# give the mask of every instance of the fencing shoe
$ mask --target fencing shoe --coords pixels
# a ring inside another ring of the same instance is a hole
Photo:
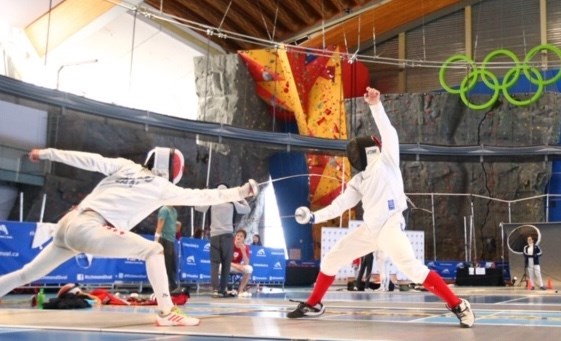
[[[463,328],[469,328],[473,326],[475,319],[475,315],[471,309],[470,304],[467,300],[461,298],[461,302],[457,307],[451,308],[447,305],[447,309],[454,313],[460,321],[460,326]]]
[[[288,313],[287,316],[289,318],[315,317],[322,315],[326,311],[322,303],[318,303],[313,306],[308,305],[306,302],[294,301],[292,302],[299,302],[297,308],[293,311]]]
[[[178,307],[174,307],[168,315],[162,315],[158,314],[156,324],[159,326],[196,326],[200,324],[200,320],[196,318],[188,316],[182,312]]]
[[[252,294],[251,293],[247,291],[244,291],[238,294],[239,299],[240,298],[248,298],[252,296]]]

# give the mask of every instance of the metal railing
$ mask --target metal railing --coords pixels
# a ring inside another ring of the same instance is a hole
[[[478,215],[482,215],[480,206],[474,201],[489,201],[498,204],[492,212],[495,221],[501,221],[494,228],[497,236],[501,239],[500,226],[503,223],[526,223],[530,221],[536,222],[536,216],[532,216],[528,214],[528,208],[530,207],[542,210],[544,222],[550,222],[550,202],[561,200],[561,194],[544,194],[510,200],[495,198],[482,195],[467,193],[438,193],[407,193],[409,204],[411,211],[418,212],[417,216],[425,214],[431,215],[425,221],[431,220],[432,225],[426,237],[432,239],[432,247],[433,260],[437,261],[437,239],[436,234],[440,232],[439,225],[440,221],[445,220],[446,223],[455,222],[457,227],[463,225],[465,261],[471,261],[477,254],[477,240],[482,236],[477,236],[477,232],[475,228],[475,221]],[[438,216],[439,206],[437,202],[442,198],[446,198],[446,202],[450,202],[452,197],[461,197],[468,201],[463,207],[469,207],[468,211],[464,214],[452,217],[448,216],[444,218]],[[505,204],[504,208],[499,207]],[[515,210],[516,215],[512,216]],[[504,240],[499,241],[504,243]],[[432,231],[432,238],[430,235]]]

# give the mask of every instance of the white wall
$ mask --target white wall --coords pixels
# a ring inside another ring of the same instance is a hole
[[[47,140],[47,112],[26,107],[15,104],[0,101],[0,145],[22,148],[45,147]]]

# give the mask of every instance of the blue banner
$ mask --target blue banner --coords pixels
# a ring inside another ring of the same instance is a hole
[[[0,274],[5,274],[20,269],[34,258],[47,243],[42,246],[32,248],[34,238],[38,227],[37,223],[22,222],[0,221]],[[47,275],[33,282],[40,284],[53,284],[73,282],[86,283],[113,283],[115,280],[115,259],[97,258],[89,257],[83,254],[79,254],[61,265],[56,269]]]
[[[179,263],[180,282],[210,282],[210,242],[206,240],[187,238],[181,238],[180,244],[181,256]]]
[[[210,242],[206,240],[187,238],[181,238],[181,258],[179,263],[180,273],[180,281],[185,282],[201,282],[205,283],[210,282]],[[250,264],[253,268],[253,273],[250,282],[257,283],[285,283],[285,270],[286,263],[283,249],[277,249],[258,246],[250,246]]]
[[[105,284],[135,282],[148,282],[144,261],[137,259],[120,259],[93,257],[83,254],[79,254],[61,265],[49,274],[33,282],[37,284],[60,284],[72,282],[92,284]],[[32,260],[50,241],[42,225],[35,223],[25,223],[6,221],[0,221],[0,275],[12,272],[21,268]],[[191,282],[206,283],[210,282],[210,242],[206,240],[187,238],[181,238],[177,243],[179,281],[184,282]],[[250,282],[269,283],[285,283],[286,263],[283,249],[276,249],[257,246],[250,246],[250,263],[254,269]],[[41,242],[34,241],[36,234],[41,234]],[[146,235],[144,237],[152,240],[154,236]]]
[[[112,259],[115,264],[114,272],[115,276],[115,281],[120,282],[148,282],[146,271],[146,266],[144,261],[139,259],[129,258],[123,259]],[[141,235],[145,238],[150,240],[154,240],[154,235]]]
[[[267,283],[284,283],[285,281],[286,263],[284,249],[279,249],[267,248],[260,246],[250,246],[250,263],[253,267],[253,273],[251,279],[252,282]]]
[[[24,223],[4,221],[0,221],[0,274],[8,273],[18,269],[35,257],[39,250],[32,250],[31,247],[36,225],[35,223]]]
[[[453,260],[449,261],[431,261],[425,262],[428,268],[435,271],[442,277],[446,280],[455,280],[457,276],[457,270],[463,268],[474,266],[473,264],[470,264],[460,260]],[[509,262],[498,261],[494,262],[490,261],[481,261],[476,265],[481,268],[502,269],[503,275],[504,280],[510,280]]]
[[[456,276],[457,269],[464,267],[464,261],[457,261],[451,260],[453,261],[428,261],[426,264],[428,268],[435,271],[443,278],[447,280],[455,280]]]
[[[82,254],[78,254],[57,268],[49,274],[34,282],[45,284],[49,283],[53,284],[62,283],[86,283],[90,284],[101,283],[115,283],[115,261],[117,260],[112,259],[93,257]]]

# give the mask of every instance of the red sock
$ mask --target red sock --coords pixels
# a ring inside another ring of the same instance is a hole
[[[320,302],[328,289],[333,282],[336,276],[330,276],[323,274],[325,273],[320,272],[317,277],[315,285],[306,303],[311,306],[313,306]]]
[[[437,296],[447,303],[447,304],[451,309],[455,307],[462,302],[450,289],[441,277],[434,271],[430,271],[428,275],[423,283],[423,286]]]

